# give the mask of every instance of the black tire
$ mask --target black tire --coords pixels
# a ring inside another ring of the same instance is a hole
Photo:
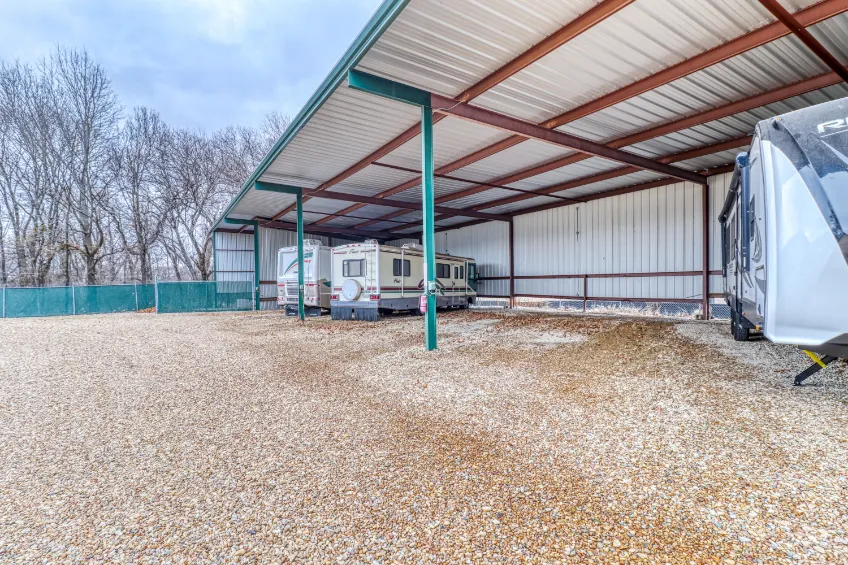
[[[737,323],[736,315],[737,316],[735,311],[731,310],[730,323],[731,335],[735,335],[736,331]]]
[[[735,341],[745,342],[749,340],[749,328],[745,327],[741,319],[741,315],[737,313],[733,327],[733,337]]]

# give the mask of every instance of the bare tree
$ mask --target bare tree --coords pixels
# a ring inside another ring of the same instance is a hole
[[[82,282],[89,284],[120,280],[150,281],[155,272],[159,277],[209,279],[213,271],[211,228],[230,200],[288,127],[290,119],[281,113],[269,114],[258,128],[229,127],[208,136],[202,132],[169,129],[153,109],[136,108],[125,122],[121,122],[121,109],[104,70],[84,51],[59,49],[35,65],[0,63],[0,282],[14,280],[22,286]]]
[[[178,129],[169,136],[168,153],[169,158],[166,164],[166,192],[172,200],[168,208],[170,212],[168,223],[169,229],[165,235],[164,241],[168,255],[175,264],[184,267],[190,277],[207,281],[212,275],[212,261],[211,230],[218,216],[223,210],[230,198],[230,191],[225,189],[223,160],[219,148],[202,134]]]
[[[163,172],[162,161],[167,159],[166,142],[168,138],[167,128],[155,111],[144,108],[136,108],[130,118],[126,121],[112,150],[110,162],[114,179],[114,190],[110,209],[115,221],[116,230],[127,252],[139,261],[138,276],[142,282],[150,282],[153,278],[151,262],[151,251],[160,239],[171,215],[169,207],[176,200],[162,193],[167,184],[157,173]]]
[[[61,206],[57,188],[62,182],[62,174],[60,130],[52,96],[53,78],[52,68],[46,66],[40,73],[31,67],[18,63],[0,67],[0,191],[11,231],[20,285],[44,285],[59,247],[57,235],[61,212]]]
[[[58,49],[50,56],[49,63],[55,69],[58,88],[54,90],[61,123],[61,130],[66,149],[66,163],[70,182],[67,203],[75,218],[76,242],[66,244],[81,255],[85,263],[87,284],[96,284],[98,265],[102,259],[109,218],[106,213],[109,198],[110,170],[107,164],[110,149],[116,135],[121,110],[105,71],[90,58],[87,52]]]

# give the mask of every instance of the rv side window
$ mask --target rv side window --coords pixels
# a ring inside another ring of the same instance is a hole
[[[398,276],[409,277],[411,274],[411,264],[409,260],[393,259],[393,276]]]
[[[436,274],[437,278],[447,278],[447,279],[451,278],[451,270],[449,264],[437,263],[436,267]]]
[[[455,266],[454,269],[454,277],[455,279],[464,280],[464,266]]]
[[[364,258],[359,260],[347,260],[343,261],[343,277],[361,277],[365,276],[365,262]]]

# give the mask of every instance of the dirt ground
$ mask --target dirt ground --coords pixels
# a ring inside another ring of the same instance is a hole
[[[832,366],[801,388],[790,387],[792,374],[809,364],[797,350],[764,342],[735,344],[726,325],[644,319],[472,311],[440,315],[440,351],[424,352],[422,318],[391,318],[372,324],[309,319],[303,324],[275,313],[187,315],[141,314],[2,320],[0,336],[0,563],[655,563],[659,564],[848,563],[848,366]]]

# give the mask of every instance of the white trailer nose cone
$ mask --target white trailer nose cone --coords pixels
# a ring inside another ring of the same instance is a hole
[[[352,279],[348,279],[343,282],[342,287],[342,295],[346,301],[351,301],[356,300],[360,295],[361,291],[361,287],[357,280]]]

